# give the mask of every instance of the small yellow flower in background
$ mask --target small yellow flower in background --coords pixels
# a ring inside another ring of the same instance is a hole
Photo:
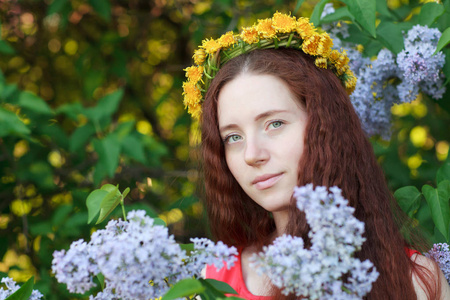
[[[327,67],[327,59],[323,57],[319,57],[315,59],[315,64],[317,67],[326,69]]]
[[[288,33],[293,31],[296,27],[296,21],[295,17],[290,17],[292,16],[284,14],[277,12],[273,16],[272,20],[272,24],[275,29],[279,32],[284,33]]]
[[[203,66],[192,66],[187,68],[183,70],[186,71],[186,76],[190,82],[196,83],[202,79],[204,69]]]
[[[204,49],[198,48],[200,49],[195,50],[194,53],[193,57],[195,64],[200,65],[204,63],[206,58],[206,53]]]
[[[263,20],[258,20],[257,29],[262,38],[270,39],[276,37],[276,33],[277,33],[275,29],[272,25],[272,19],[265,19]]]
[[[217,52],[221,47],[219,43],[216,40],[212,39],[205,39],[207,40],[203,40],[201,48],[205,49],[206,53],[211,54],[213,54]]]
[[[313,25],[313,24],[310,23],[308,18],[299,18],[296,23],[296,29],[297,33],[301,36],[302,39],[305,39],[311,36],[312,35],[316,34],[316,30]]]
[[[356,47],[357,51],[361,53],[364,51],[364,46],[360,44],[359,43]]]
[[[259,35],[257,30],[255,26],[251,26],[253,27],[247,27],[242,29],[242,31],[240,35],[241,38],[245,43],[250,44],[257,43],[259,40]]]
[[[313,55],[318,55],[319,45],[321,38],[319,34],[315,34],[309,37],[310,38],[305,39],[302,45],[302,49],[306,54]]]
[[[327,33],[324,33],[320,35],[320,42],[318,48],[318,54],[324,56],[324,57],[328,57],[331,51],[331,49],[333,45],[333,41]]]
[[[221,36],[218,41],[218,42],[222,48],[226,48],[236,43],[236,39],[232,31],[229,31]]]

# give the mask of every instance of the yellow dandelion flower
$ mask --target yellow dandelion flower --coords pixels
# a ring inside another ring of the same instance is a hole
[[[192,117],[198,120],[199,119],[201,118],[202,111],[202,107],[199,102],[188,107],[188,113],[191,114]]]
[[[274,27],[272,25],[272,20],[270,19],[266,19],[262,20],[258,20],[257,29],[257,30],[262,38],[269,39],[276,37],[276,31]]]
[[[212,54],[216,53],[221,47],[217,40],[211,39],[205,39],[207,40],[203,40],[201,48],[205,49],[206,53],[211,54]]]
[[[329,56],[330,60],[335,66],[338,74],[341,75],[345,73],[348,68],[349,59],[346,54],[346,50],[342,53],[336,50],[332,50]]]
[[[340,53],[338,50],[332,50],[329,56],[330,61],[334,64],[339,58],[341,54]]]
[[[308,38],[303,41],[302,45],[302,49],[306,54],[313,55],[319,55],[318,51],[320,40],[320,35],[318,34],[314,34],[316,35],[312,35]]]
[[[327,33],[324,33],[320,35],[320,42],[318,48],[318,54],[325,57],[328,57],[331,51],[331,49],[333,45],[333,41]]]
[[[236,39],[232,31],[229,31],[221,36],[218,41],[218,42],[222,48],[226,48],[235,44],[236,43]]]
[[[204,49],[198,48],[200,49],[195,50],[194,53],[193,57],[195,64],[200,65],[204,63],[206,58],[206,53]]]
[[[357,51],[361,53],[364,51],[364,46],[360,44],[359,43],[356,47]]]
[[[183,83],[183,87],[184,103],[185,107],[190,107],[200,103],[202,97],[200,89],[197,86],[195,82],[188,81]]]
[[[327,59],[323,57],[317,57],[315,60],[315,64],[317,67],[327,69]]]
[[[242,31],[240,35],[241,38],[245,43],[250,44],[257,43],[259,40],[259,35],[257,30],[255,26],[251,26],[253,27],[247,27],[242,29]]]
[[[309,22],[309,19],[307,18],[299,18],[296,23],[296,29],[297,33],[301,36],[302,39],[305,39],[311,36],[316,34],[316,30],[313,24]]]
[[[345,87],[347,91],[348,94],[351,94],[355,89],[357,83],[357,79],[353,72],[348,68],[345,73]]]
[[[288,33],[294,31],[296,27],[296,21],[295,17],[290,17],[292,16],[284,14],[277,12],[273,16],[272,20],[272,24],[273,26],[278,32],[283,33]]]
[[[203,66],[192,66],[185,69],[183,70],[186,71],[186,76],[190,82],[196,83],[202,79],[204,68]]]

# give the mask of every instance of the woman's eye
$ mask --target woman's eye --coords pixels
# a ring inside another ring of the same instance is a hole
[[[275,121],[269,124],[269,128],[274,128],[274,129],[279,127],[283,125],[283,122],[281,121]]]
[[[229,144],[237,142],[242,139],[242,137],[238,135],[230,135],[225,138],[224,142]]]

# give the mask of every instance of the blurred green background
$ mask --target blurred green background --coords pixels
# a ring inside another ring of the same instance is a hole
[[[88,240],[93,229],[87,225],[86,197],[93,190],[106,183],[119,184],[121,190],[130,187],[131,192],[125,201],[128,209],[145,209],[150,215],[164,220],[178,241],[187,243],[190,237],[209,235],[204,209],[201,200],[202,181],[199,166],[198,146],[200,141],[198,126],[185,111],[182,102],[181,88],[185,68],[191,65],[193,51],[205,37],[218,37],[225,32],[270,16],[277,10],[283,12],[296,11],[297,1],[268,0],[264,1],[230,0],[159,0],[149,1],[129,0],[0,0],[0,258],[0,271],[21,283],[34,274],[37,280],[36,287],[50,299],[83,298],[68,294],[64,285],[57,284],[50,270],[53,251],[68,248],[71,242],[81,238]],[[414,102],[393,107],[394,119],[392,141],[372,138],[375,151],[385,172],[392,191],[406,185],[421,186],[428,183],[433,185],[437,170],[447,158],[450,138],[450,100],[447,95],[439,103],[422,95]],[[392,11],[409,10],[401,16],[406,20],[419,13],[421,1],[389,0],[388,5]],[[318,1],[305,1],[295,16],[310,16]]]

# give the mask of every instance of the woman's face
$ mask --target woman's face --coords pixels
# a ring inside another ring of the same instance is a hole
[[[307,121],[307,115],[303,107],[295,100],[288,87],[281,79],[271,75],[259,75],[244,73],[226,84],[220,92],[218,102],[218,116],[220,135],[224,142],[226,161],[231,172],[246,194],[258,204],[268,211],[274,212],[283,211],[288,208],[293,191],[298,179],[298,166],[303,150],[305,128]]]

